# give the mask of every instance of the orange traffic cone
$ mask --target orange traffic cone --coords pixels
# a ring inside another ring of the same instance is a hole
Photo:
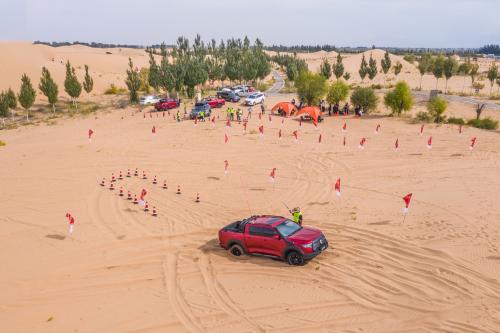
[[[105,178],[103,178],[100,184],[100,185],[104,187],[105,185]]]
[[[121,179],[119,180],[123,179],[122,171],[120,170],[118,179]]]
[[[153,184],[157,184],[157,180],[156,176],[154,176],[153,183]]]
[[[128,190],[127,200],[132,200],[131,192],[129,191]]]
[[[134,194],[134,198],[133,202],[134,204],[138,204],[137,196],[138,195]]]
[[[134,172],[134,176],[138,176],[138,169],[136,168]]]
[[[181,194],[181,189],[179,184],[177,190],[176,194]]]
[[[119,196],[123,196],[124,194],[123,193],[123,189],[124,188],[120,187],[119,192]]]
[[[164,189],[168,189],[167,185],[166,180],[165,180],[162,187]]]
[[[115,182],[116,180],[114,174],[115,173],[112,173],[111,180],[111,182]]]
[[[149,206],[148,202],[145,202],[144,210],[145,212],[149,211]]]
[[[198,203],[200,202],[199,194],[198,192],[196,198],[195,202]]]
[[[153,206],[152,215],[152,216],[156,217],[157,215],[157,211],[155,206]]]
[[[114,190],[114,186],[113,183],[110,183],[109,190]]]
[[[145,171],[143,171],[143,176],[142,177],[143,179],[147,179],[147,177]]]
[[[126,177],[131,177],[130,169],[128,169]]]

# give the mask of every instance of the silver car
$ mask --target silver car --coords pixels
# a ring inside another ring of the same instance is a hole
[[[265,95],[261,92],[255,92],[248,96],[245,100],[245,104],[251,106],[262,103],[265,101]]]

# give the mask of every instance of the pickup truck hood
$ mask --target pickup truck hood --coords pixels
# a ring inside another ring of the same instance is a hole
[[[305,242],[312,241],[319,237],[321,235],[321,231],[317,229],[308,227],[305,227],[300,230],[291,236],[288,237],[288,240],[293,241]]]

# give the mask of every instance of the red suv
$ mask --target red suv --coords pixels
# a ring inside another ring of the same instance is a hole
[[[243,220],[231,223],[219,231],[219,238],[220,246],[229,251],[229,253],[235,256],[240,256],[244,254],[253,254],[266,256],[283,259],[291,265],[302,265],[328,248],[328,243],[325,237],[320,230],[308,227],[301,227],[296,223],[286,218],[277,216],[264,215],[262,216],[253,216]]]
[[[154,106],[157,111],[163,111],[175,108],[179,106],[180,105],[180,101],[179,99],[167,98],[162,98],[164,99],[159,99],[161,100],[154,105]]]

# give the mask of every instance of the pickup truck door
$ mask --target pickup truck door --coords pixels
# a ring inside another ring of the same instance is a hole
[[[273,229],[266,226],[258,225],[247,225],[245,233],[245,242],[247,249],[250,253],[255,253],[267,255],[275,255],[274,251],[272,251],[272,246],[268,243],[275,241],[272,237]]]
[[[285,247],[285,241],[280,237],[278,237],[277,231],[271,227],[266,225],[247,225],[247,229],[245,233],[245,240],[247,247],[250,252],[281,257],[283,248]]]

